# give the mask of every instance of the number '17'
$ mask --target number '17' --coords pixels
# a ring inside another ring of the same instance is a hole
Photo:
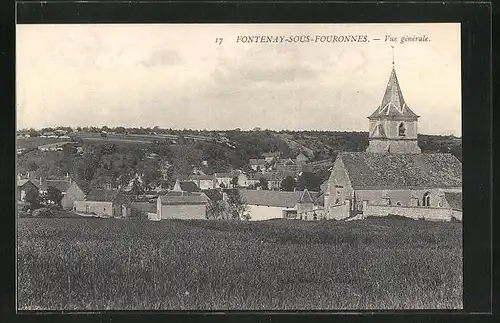
[[[221,45],[221,44],[223,40],[223,38],[216,38],[215,41],[216,44]]]

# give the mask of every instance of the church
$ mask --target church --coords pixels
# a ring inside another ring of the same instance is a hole
[[[398,215],[416,219],[443,220],[462,219],[462,164],[454,155],[446,153],[422,153],[417,140],[419,116],[412,111],[405,101],[393,66],[381,104],[369,117],[369,144],[365,152],[342,152],[337,156],[329,178],[324,198],[327,218],[336,220],[374,216]]]

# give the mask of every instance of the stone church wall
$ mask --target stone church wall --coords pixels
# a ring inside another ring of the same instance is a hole
[[[452,210],[448,209],[428,207],[413,207],[391,206],[380,206],[368,205],[364,211],[364,217],[369,216],[377,216],[379,217],[388,216],[389,214],[403,216],[415,219],[421,219],[439,221],[450,221],[452,216]]]
[[[421,149],[418,145],[417,140],[391,140],[375,139],[371,139],[368,146],[366,151],[372,153],[421,153]]]

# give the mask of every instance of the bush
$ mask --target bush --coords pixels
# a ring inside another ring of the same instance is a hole
[[[48,208],[43,207],[45,208],[40,208],[35,210],[32,212],[32,216],[37,217],[51,217],[54,215],[52,211]]]
[[[62,210],[62,207],[60,205],[56,204],[52,204],[47,207],[47,208],[51,210]]]

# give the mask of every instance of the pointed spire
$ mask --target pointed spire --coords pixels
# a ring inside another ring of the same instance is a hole
[[[368,117],[371,118],[384,117],[391,116],[400,116],[414,118],[418,118],[418,116],[407,106],[402,93],[396,73],[394,66],[393,67],[390,76],[381,104],[373,114]]]

